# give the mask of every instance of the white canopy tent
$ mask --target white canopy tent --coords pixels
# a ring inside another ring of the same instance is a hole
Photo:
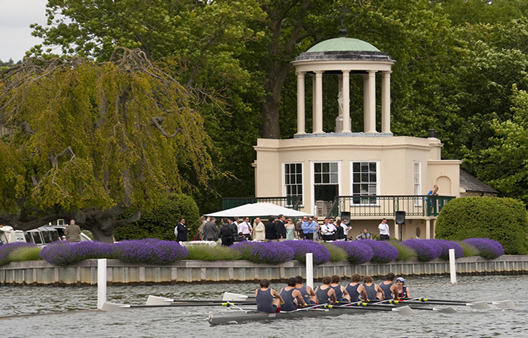
[[[313,216],[310,214],[279,206],[271,203],[252,203],[213,213],[207,214],[204,216],[221,217],[260,217],[277,216],[281,214],[287,217],[294,217]]]

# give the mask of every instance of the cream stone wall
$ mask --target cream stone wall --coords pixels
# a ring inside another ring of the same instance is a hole
[[[425,139],[412,137],[371,137],[338,136],[334,137],[315,137],[278,140],[274,139],[259,139],[256,148],[257,158],[254,164],[256,173],[256,197],[272,197],[285,196],[284,183],[283,163],[303,163],[303,211],[313,213],[313,182],[312,163],[317,162],[339,162],[339,195],[348,196],[352,195],[351,186],[351,161],[358,161],[379,162],[379,178],[377,194],[389,196],[400,195],[414,195],[414,162],[421,162],[421,190],[423,195],[427,194],[434,184],[438,184],[440,188],[439,195],[459,196],[459,166],[462,161],[454,160],[440,160],[441,142],[434,138]]]

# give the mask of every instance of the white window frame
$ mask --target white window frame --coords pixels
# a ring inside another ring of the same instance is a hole
[[[314,214],[316,213],[315,198],[315,185],[324,184],[326,183],[315,183],[315,163],[337,163],[338,169],[337,167],[338,184],[337,182],[338,188],[338,196],[342,195],[342,161],[338,160],[327,160],[325,161],[310,161],[310,176],[309,176],[311,191],[311,209],[312,207],[311,213]],[[331,182],[327,184],[332,184]]]
[[[413,174],[414,194],[417,195],[422,195],[422,166],[420,161],[414,161],[413,166],[414,176]],[[421,207],[422,205],[422,198],[416,198],[415,201],[415,206],[417,207]]]
[[[354,177],[353,164],[358,162],[360,163],[364,162],[369,163],[376,163],[376,195],[380,195],[381,187],[381,169],[380,160],[350,160],[349,166],[350,168],[350,196],[352,196],[350,203],[350,207],[373,206],[380,206],[379,198],[376,198],[376,203],[360,203],[358,204],[354,203]],[[367,194],[363,196],[368,196]]]
[[[287,191],[286,176],[286,169],[285,171],[286,165],[299,164],[301,165],[301,181],[300,185],[302,189],[302,193],[300,194],[301,198],[301,203],[298,207],[304,207],[305,199],[304,174],[305,173],[304,166],[304,162],[283,162],[281,166],[282,172],[282,196],[284,197],[288,197]],[[285,207],[290,207],[293,205],[289,205],[286,203]],[[295,185],[299,185],[298,183]]]

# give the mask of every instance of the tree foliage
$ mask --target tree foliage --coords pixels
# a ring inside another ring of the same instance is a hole
[[[446,205],[439,214],[435,229],[435,234],[436,238],[451,240],[463,240],[469,238],[488,238],[498,241],[504,248],[506,254],[526,254],[528,251],[528,215],[524,204],[520,201],[509,198],[485,197],[469,197],[454,199]]]
[[[174,229],[178,223],[179,219],[184,218],[186,221],[186,226],[192,228],[189,232],[189,240],[192,240],[196,234],[200,225],[200,215],[197,204],[190,196],[182,194],[174,194],[165,197],[160,201],[159,205],[151,210],[142,212],[141,219],[127,226],[116,229],[115,235],[116,241],[149,238],[154,238],[162,240],[175,240]],[[130,210],[123,216],[131,217],[134,211]]]
[[[82,58],[44,60],[32,59],[1,73],[0,92],[0,111],[1,123],[14,132],[0,141],[0,151],[3,155],[0,159],[0,207],[3,211],[0,221],[24,230],[36,227],[58,218],[75,219],[82,227],[91,231],[96,239],[109,241],[116,227],[138,219],[141,208],[153,207],[168,191],[180,192],[191,187],[188,180],[181,172],[191,171],[195,181],[206,187],[213,167],[210,154],[211,140],[204,131],[202,116],[194,110],[194,97],[173,78],[151,64],[144,53],[138,50],[118,49],[112,61],[98,64]],[[138,211],[130,219],[116,220],[119,215],[134,205]]]

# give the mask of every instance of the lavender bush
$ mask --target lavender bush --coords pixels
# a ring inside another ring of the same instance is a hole
[[[83,242],[73,242],[57,241],[46,246],[41,250],[40,257],[53,265],[63,266],[77,263],[86,259],[109,258],[114,258],[112,247],[112,244],[100,242],[93,242],[89,241]]]
[[[351,242],[349,241],[337,242],[338,241],[331,243],[334,245],[345,250],[348,256],[347,259],[353,264],[361,264],[370,261],[374,255],[374,253],[371,247],[367,245],[362,243],[362,241],[355,241]]]
[[[306,262],[306,253],[313,253],[313,263],[319,265],[328,262],[330,259],[330,253],[328,249],[323,245],[309,240],[300,240],[296,241],[292,240],[282,242],[280,243],[290,247],[294,252],[294,259],[304,263]]]
[[[446,260],[449,260],[449,249],[454,249],[455,251],[455,258],[459,258],[464,256],[464,251],[463,249],[458,243],[447,240],[441,239],[430,239],[429,242],[432,243],[441,249],[441,252],[439,257]]]
[[[398,261],[407,261],[413,259],[415,259],[417,256],[416,252],[413,249],[399,241],[395,240],[392,240],[387,242],[398,250],[398,257],[395,259]]]
[[[116,257],[122,261],[130,263],[165,264],[171,264],[176,261],[186,257],[190,254],[187,249],[176,242],[148,238],[141,240],[128,240],[113,244],[113,252]]]
[[[435,245],[427,240],[415,239],[411,239],[401,242],[404,244],[412,248],[416,252],[418,260],[424,262],[430,261],[434,259],[439,257],[441,253],[441,249],[439,246]]]
[[[463,241],[477,248],[480,252],[480,256],[489,259],[494,259],[500,256],[504,255],[504,249],[500,243],[494,240],[485,238],[471,238]]]
[[[394,247],[388,243],[383,241],[369,240],[365,240],[360,242],[369,246],[373,251],[373,256],[370,261],[374,263],[383,264],[396,260],[398,256],[398,250]]]
[[[11,243],[5,244],[0,246],[0,266],[3,265],[7,264],[11,261],[9,258],[10,254],[14,251],[20,248],[31,247],[36,247],[36,245],[31,243],[22,242],[18,242],[16,243]]]
[[[256,263],[279,264],[292,260],[294,257],[294,250],[287,245],[275,242],[252,242],[246,241],[237,243],[230,247],[241,253],[243,259]]]

